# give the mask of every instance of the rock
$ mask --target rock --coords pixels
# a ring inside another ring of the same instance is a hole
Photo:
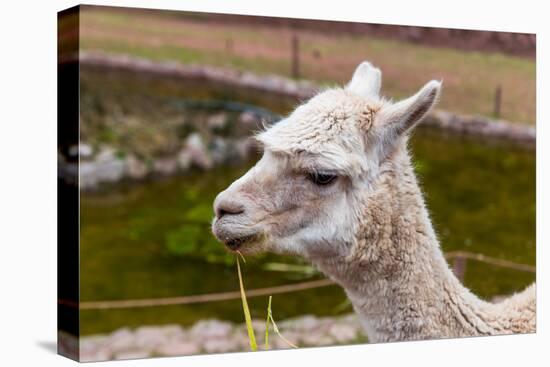
[[[69,146],[69,149],[68,154],[71,156],[75,157],[79,155],[81,159],[90,157],[93,153],[93,149],[90,145],[83,143],[79,143],[81,144]]]
[[[179,153],[178,152],[177,159],[178,165],[180,170],[185,171],[189,169],[192,163],[192,158],[190,153],[184,148],[182,148]]]
[[[80,342],[79,349],[80,353],[94,353],[98,350],[105,347],[108,343],[108,337],[104,335],[95,335],[82,338]]]
[[[302,345],[309,346],[320,346],[335,345],[335,340],[329,335],[325,334],[321,332],[307,332],[302,334],[301,341]]]
[[[296,330],[305,331],[311,331],[320,325],[319,324],[318,319],[311,315],[307,315],[300,318],[298,318],[294,319],[291,325],[292,329]]]
[[[114,356],[108,347],[104,348],[95,350],[88,350],[83,352],[81,348],[81,350],[79,356],[79,361],[82,362],[94,362],[112,360]]]
[[[239,351],[239,343],[235,340],[231,338],[218,338],[206,340],[202,346],[204,350],[208,353],[223,353],[235,351]]]
[[[174,174],[177,170],[179,165],[177,159],[171,158],[163,158],[156,160],[153,164],[153,171],[162,175],[170,175]]]
[[[94,173],[96,177],[98,182],[115,182],[119,180],[123,177],[125,170],[125,165],[123,161],[116,157],[114,150],[110,148],[103,148],[98,154],[95,160],[95,171]]]
[[[101,162],[109,161],[115,159],[116,159],[115,153],[114,149],[113,149],[109,147],[103,146],[100,150],[96,157],[96,161]]]
[[[246,329],[241,327],[236,327],[233,334],[232,335],[233,340],[237,343],[238,347],[238,350],[244,351],[249,349],[249,341]]]
[[[230,335],[232,330],[232,326],[230,323],[216,320],[203,320],[196,323],[192,328],[190,332],[191,338],[196,337],[200,340],[220,338],[226,338]]]
[[[200,348],[192,342],[171,342],[167,344],[160,347],[156,349],[156,353],[165,356],[170,356],[189,355],[196,354],[200,352]]]
[[[80,180],[80,187],[86,189],[92,188],[96,187],[98,182],[98,178],[96,174],[96,164],[93,162],[80,162],[80,170],[79,174]]]
[[[227,160],[229,156],[229,152],[230,148],[229,145],[225,139],[216,136],[212,142],[210,152],[211,150],[211,156],[213,163],[218,164],[223,163]]]
[[[335,323],[330,326],[329,333],[338,343],[344,343],[352,341],[357,338],[357,334],[358,330],[352,326],[340,323]]]
[[[261,320],[253,319],[252,322],[252,326],[254,330],[258,333],[263,335],[265,332],[265,327],[266,325],[265,320]],[[242,324],[243,330],[247,330],[246,325],[247,324]]]
[[[216,114],[209,117],[208,118],[206,122],[208,126],[211,130],[219,130],[224,128],[226,124],[227,118],[225,113],[221,112]]]
[[[107,336],[103,335],[89,336],[80,338],[80,357],[82,361],[97,361],[113,359],[126,359],[143,358],[157,355],[166,356],[191,355],[203,352],[208,353],[220,353],[250,350],[245,323],[235,325],[229,322],[212,319],[199,321],[189,329],[183,329],[178,325],[154,326],[145,326],[138,328],[133,332],[127,328],[120,329]],[[357,342],[361,334],[361,328],[356,315],[352,314],[348,316],[318,318],[310,315],[278,322],[282,336],[299,347],[336,345]],[[270,328],[269,339],[269,349],[290,349],[290,345]],[[251,320],[256,333],[260,336],[259,345],[263,349],[263,337],[265,330],[265,320]]]
[[[137,329],[134,334],[135,338],[135,344],[139,349],[144,350],[152,350],[159,346],[167,343],[168,339],[167,335],[158,327],[145,326]]]
[[[127,328],[122,328],[110,334],[105,344],[107,345],[115,352],[123,351],[132,349],[135,345],[135,338],[133,333]]]
[[[254,113],[250,111],[245,111],[240,114],[238,118],[238,122],[247,128],[254,128],[258,127],[259,123],[259,119],[257,115]]]
[[[155,328],[159,330],[160,330],[165,336],[171,340],[180,340],[184,338],[185,337],[185,333],[181,326],[176,324],[172,324],[174,325],[166,325]]]
[[[151,354],[149,351],[141,350],[129,350],[131,351],[126,351],[117,353],[115,354],[114,359],[120,360],[131,359],[137,359],[146,358],[151,356]]]
[[[93,148],[89,145],[84,143],[80,143],[79,146],[79,154],[81,158],[86,158],[90,157],[93,153]]]
[[[241,139],[236,143],[235,147],[238,154],[240,158],[244,160],[249,158],[257,152],[257,145],[254,139],[250,137],[242,139]]]
[[[147,175],[148,171],[147,165],[142,161],[137,158],[133,155],[128,155],[126,158],[126,169],[129,177],[133,179],[142,179]]]
[[[193,133],[188,136],[185,142],[185,146],[186,150],[190,155],[192,164],[193,164],[202,169],[208,169],[212,167],[213,163],[211,158],[208,154],[207,150],[200,135],[197,133]]]

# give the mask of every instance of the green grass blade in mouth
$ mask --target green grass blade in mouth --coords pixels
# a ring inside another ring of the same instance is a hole
[[[249,309],[245,293],[242,276],[241,272],[239,259],[237,257],[237,264],[238,274],[240,286],[240,290],[243,307],[244,314],[249,340],[250,346],[252,351],[257,351],[257,345],[253,327],[252,328],[252,323]]]

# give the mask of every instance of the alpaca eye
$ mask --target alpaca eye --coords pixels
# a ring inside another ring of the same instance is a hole
[[[317,185],[324,186],[322,185],[327,185],[333,182],[337,177],[336,175],[319,173],[318,172],[308,173],[308,179]]]

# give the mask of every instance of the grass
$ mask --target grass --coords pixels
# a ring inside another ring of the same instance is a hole
[[[244,288],[243,280],[239,261],[237,257],[237,264],[238,274],[240,289],[241,297],[245,319],[249,340],[251,350],[256,352],[258,348],[252,323],[250,313],[246,296]],[[267,328],[266,331],[267,334]]]
[[[244,316],[251,350],[256,352],[258,349],[254,329],[253,327],[245,291],[239,258],[236,256],[237,268],[241,298]],[[271,305],[272,305],[272,296],[269,296],[267,311],[265,330],[265,336],[264,346],[265,350],[269,350],[269,325],[271,324],[275,333],[288,345],[293,348],[299,348],[283,336],[280,331],[273,317]],[[238,253],[245,262],[244,258],[240,252]]]
[[[492,115],[496,87],[500,85],[503,91],[501,115],[503,119],[531,124],[535,123],[536,72],[534,60],[494,53],[466,52],[453,49],[428,47],[409,43],[366,36],[331,35],[299,30],[258,26],[214,23],[192,18],[174,18],[171,14],[157,11],[124,14],[113,10],[85,7],[81,19],[81,49],[86,50],[96,50],[133,55],[154,60],[170,60],[186,63],[195,63],[290,76],[291,37],[293,33],[299,34],[300,42],[301,76],[323,84],[344,83],[348,80],[355,66],[364,59],[368,59],[381,67],[384,74],[383,93],[399,99],[414,92],[429,79],[442,79],[444,83],[444,92],[440,107],[459,113]]]

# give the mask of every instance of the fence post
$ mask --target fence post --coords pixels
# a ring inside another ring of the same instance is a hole
[[[462,256],[457,256],[454,258],[453,265],[453,271],[456,277],[462,282],[464,279],[466,268],[466,260],[467,259]]]
[[[496,88],[495,92],[494,109],[494,114],[495,118],[500,118],[501,114],[501,105],[502,93],[502,89],[501,85],[498,85]]]
[[[299,48],[299,39],[297,35],[293,34],[292,38],[292,42],[291,53],[292,51],[291,60],[292,58],[291,65],[291,74],[293,78],[298,79],[300,76],[300,69]]]

